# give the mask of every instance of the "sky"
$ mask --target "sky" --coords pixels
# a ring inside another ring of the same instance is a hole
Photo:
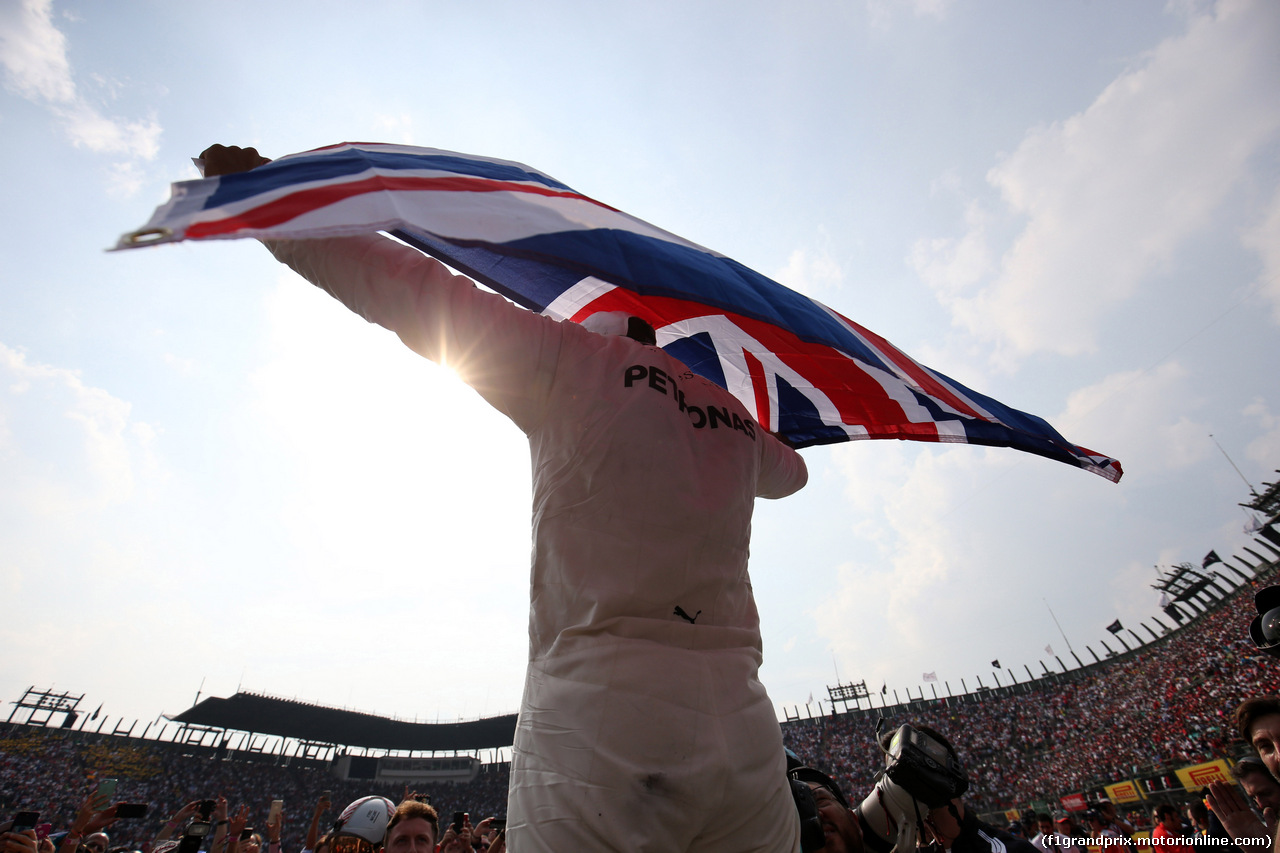
[[[212,143],[254,145],[268,157],[346,141],[407,143],[518,161],[817,298],[969,387],[1047,419],[1071,441],[1122,460],[1120,484],[1014,450],[873,440],[804,450],[811,483],[793,498],[757,502],[750,564],[765,639],[762,678],[782,717],[817,705],[836,681],[917,691],[926,672],[951,689],[989,679],[993,658],[1015,671],[1100,646],[1113,619],[1132,627],[1158,613],[1158,572],[1208,553],[1244,554],[1249,490],[1279,479],[1280,422],[1280,5],[1264,0],[1098,3],[920,0],[430,2],[185,3],[0,0],[0,600],[0,712],[32,685],[85,696],[81,706],[132,721],[180,713],[200,697],[250,691],[423,721],[470,719],[517,711],[527,650],[530,471],[524,436],[445,369],[419,358],[283,268],[251,240],[105,252],[168,197],[170,182],[198,177],[190,159]]]

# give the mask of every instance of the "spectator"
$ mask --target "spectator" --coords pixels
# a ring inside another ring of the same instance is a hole
[[[1094,808],[1090,808],[1085,813],[1085,817],[1088,828],[1089,837],[1094,838],[1118,838],[1119,834],[1113,829],[1106,826],[1101,812]]]
[[[1272,697],[1248,699],[1236,709],[1236,721],[1240,737],[1246,742],[1252,745],[1274,778],[1280,779],[1280,698]]]
[[[1186,805],[1186,817],[1193,833],[1206,838],[1210,831],[1208,810],[1203,802],[1196,801]]]
[[[848,801],[837,783],[827,774],[807,766],[798,766],[787,772],[791,778],[808,785],[815,801],[824,838],[823,853],[862,853],[864,848],[862,831],[857,815],[850,809]]]
[[[1036,815],[1038,833],[1033,836],[1030,843],[1042,851],[1048,851],[1047,841],[1054,832],[1054,827],[1052,817],[1048,812],[1041,812]]]
[[[1069,679],[1036,681],[1032,696],[949,697],[912,713],[915,718],[941,729],[966,732],[966,766],[973,784],[967,800],[982,812],[999,812],[1141,775],[1171,775],[1174,768],[1230,755],[1234,734],[1231,717],[1239,696],[1280,691],[1280,667],[1256,651],[1240,628],[1255,612],[1249,595],[1237,594],[1223,606],[1157,644],[1124,659],[1073,673]],[[833,775],[846,788],[863,788],[882,759],[872,731],[875,715],[862,712],[784,723],[785,741],[807,764],[830,767]],[[1126,821],[1113,827],[1120,836],[1132,836],[1134,826]],[[1098,805],[1105,822],[1115,807]]]
[[[437,813],[430,805],[414,800],[407,800],[395,808],[386,829],[384,847],[385,853],[431,853],[435,850],[436,840],[439,834],[439,822]],[[470,843],[470,828],[468,820],[466,828],[466,843]],[[335,848],[334,853],[344,853]]]
[[[1186,841],[1187,835],[1182,823],[1177,806],[1167,803],[1156,807],[1153,818],[1155,822],[1151,838],[1156,839],[1161,848],[1168,853],[1194,853],[1192,846]]]
[[[1115,805],[1109,800],[1102,800],[1097,803],[1096,808],[1101,815],[1105,827],[1114,831],[1117,836],[1124,838],[1131,838],[1135,830],[1132,824],[1118,815]]]
[[[13,831],[13,821],[9,820],[0,826],[0,853],[37,853],[38,847],[38,840],[34,830]]]
[[[64,838],[59,849],[60,853],[75,853],[85,840],[96,835],[103,835],[99,841],[102,845],[102,851],[106,850],[105,835],[100,832],[115,821],[115,807],[104,794],[99,793],[96,787],[84,800],[70,829]]]
[[[323,814],[328,811],[330,805],[329,792],[325,791],[317,801],[308,830],[302,853],[326,853],[322,846],[327,843],[327,837],[323,843],[319,832],[320,821]]]
[[[1250,756],[1243,758],[1232,767],[1232,774],[1262,815],[1269,831],[1275,832],[1280,811],[1280,785],[1261,759]]]

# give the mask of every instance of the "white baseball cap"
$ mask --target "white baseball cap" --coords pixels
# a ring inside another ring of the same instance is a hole
[[[386,798],[378,796],[367,796],[354,801],[345,808],[334,825],[334,833],[339,836],[348,835],[361,838],[375,845],[382,845],[388,825],[395,812],[395,806]]]

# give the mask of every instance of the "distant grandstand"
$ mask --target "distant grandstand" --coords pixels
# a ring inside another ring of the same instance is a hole
[[[973,773],[975,804],[992,815],[1006,810],[1059,808],[1106,796],[1126,806],[1154,799],[1185,799],[1204,775],[1219,772],[1246,746],[1232,739],[1226,715],[1244,696],[1280,691],[1280,664],[1253,651],[1246,638],[1252,591],[1275,577],[1280,556],[1280,487],[1267,484],[1246,506],[1262,515],[1253,543],[1223,560],[1213,550],[1197,565],[1186,563],[1171,568],[1157,587],[1168,597],[1168,624],[1155,617],[1131,630],[1114,623],[1097,651],[1086,645],[1087,663],[1072,651],[1073,665],[1056,656],[1020,673],[997,668],[955,691],[947,681],[917,687],[868,689],[865,682],[832,685],[825,704],[784,709],[783,735],[802,757],[826,768],[856,791],[867,789],[880,758],[871,736],[877,719],[926,721],[953,735]],[[515,715],[452,723],[418,723],[253,694],[206,698],[175,717],[138,725],[82,709],[83,696],[32,688],[17,701],[0,731],[0,763],[14,743],[56,742],[73,751],[131,750],[172,760],[211,760],[217,766],[272,766],[315,775],[318,785],[471,785],[500,797],[516,722]],[[1114,792],[1133,791],[1131,801]]]

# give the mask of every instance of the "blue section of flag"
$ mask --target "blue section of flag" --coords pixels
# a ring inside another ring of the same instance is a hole
[[[491,161],[453,152],[375,144],[345,144],[287,157],[246,173],[177,185],[173,199],[159,209],[144,229],[121,239],[120,248],[179,240],[235,237],[306,238],[394,228],[393,234],[529,309],[579,321],[597,312],[623,310],[643,317],[655,327],[665,348],[692,370],[735,393],[762,424],[799,447],[866,437],[1007,446],[1078,466],[1117,481],[1122,473],[1117,461],[1069,443],[1042,419],[977,393],[911,359],[883,338],[751,269],[578,194],[561,182],[520,164]]]
[[[321,151],[304,158],[282,159],[250,171],[221,177],[217,191],[208,197],[204,207],[211,210],[295,185],[343,179],[366,172],[373,168],[388,172],[419,170],[437,170],[462,176],[501,181],[531,182],[571,193],[570,188],[554,179],[516,164],[480,160],[445,152],[427,154],[345,148],[337,148],[331,151]]]

